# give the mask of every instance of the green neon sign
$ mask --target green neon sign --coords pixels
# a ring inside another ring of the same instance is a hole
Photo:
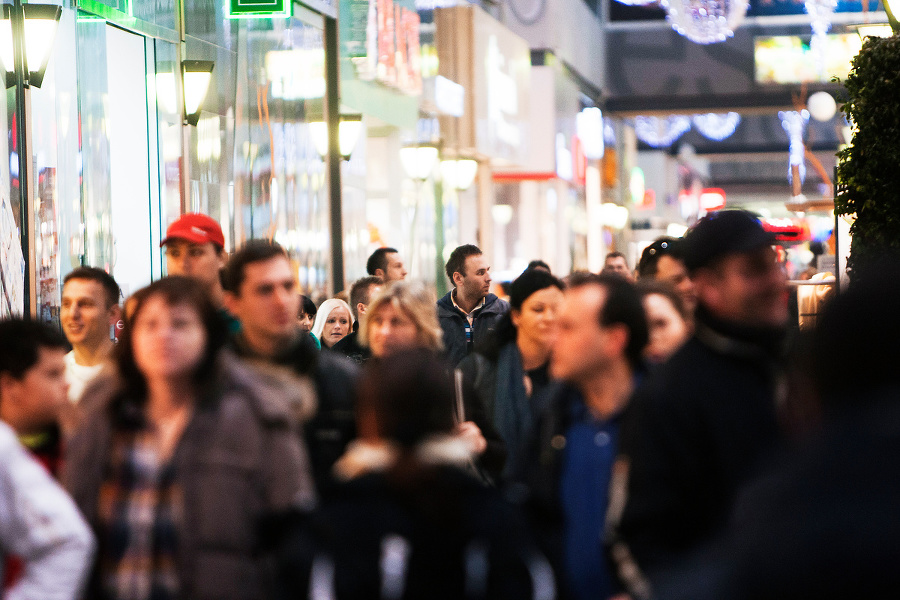
[[[229,18],[235,19],[242,18],[287,18],[291,16],[291,0],[229,0]]]

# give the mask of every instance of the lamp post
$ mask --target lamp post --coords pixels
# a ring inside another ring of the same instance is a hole
[[[478,162],[472,159],[447,159],[440,162],[441,180],[435,187],[435,235],[436,257],[436,289],[440,298],[447,292],[447,284],[444,275],[444,264],[443,251],[446,241],[445,237],[443,193],[447,186],[455,190],[458,206],[458,193],[471,187],[477,174]]]
[[[48,64],[58,22],[61,16],[61,7],[53,5],[25,4],[18,0],[11,5],[4,5],[0,25],[0,58],[6,71],[5,80],[7,88],[15,86],[15,105],[16,133],[14,142],[17,159],[19,186],[20,240],[22,248],[24,273],[23,302],[25,316],[34,316],[36,311],[36,283],[33,271],[34,241],[32,219],[34,212],[34,183],[31,179],[31,168],[30,87],[40,88]]]
[[[342,114],[339,119],[338,138],[339,151],[343,160],[349,160],[352,153],[355,148],[362,130],[362,115],[356,114]],[[328,152],[329,143],[327,123],[323,121],[312,121],[308,123],[311,138],[318,154],[325,159]]]
[[[184,123],[195,127],[199,122],[202,104],[206,96],[212,77],[214,61],[188,60],[183,60],[182,66],[184,109]]]
[[[404,147],[400,149],[400,159],[402,166],[408,177],[415,180],[415,197],[413,211],[410,223],[410,263],[416,263],[416,223],[419,210],[421,190],[423,185],[434,169],[439,153],[438,145],[427,143]]]

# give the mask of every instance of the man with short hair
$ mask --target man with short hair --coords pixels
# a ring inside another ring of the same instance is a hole
[[[641,353],[648,340],[647,324],[639,295],[631,283],[616,275],[583,273],[572,276],[559,316],[559,331],[552,350],[549,373],[558,381],[548,389],[549,402],[545,404],[534,430],[536,436],[520,477],[530,489],[532,507],[538,516],[537,531],[551,532],[546,541],[550,554],[556,557],[567,597],[580,600],[609,598],[619,591],[604,555],[603,536],[609,499],[608,490],[612,477],[622,419],[642,371]]]
[[[115,345],[110,335],[110,329],[122,318],[119,303],[120,289],[114,278],[104,270],[92,267],[78,267],[64,277],[60,315],[62,330],[73,349],[65,356],[66,378],[69,384],[68,399],[74,403],[78,402],[88,382],[98,374],[108,359]]]
[[[224,292],[220,273],[227,260],[224,235],[219,224],[209,216],[199,213],[184,213],[168,227],[166,234],[160,245],[165,247],[166,271],[167,275],[179,275],[194,278],[203,284],[228,327],[230,332],[235,333],[239,330],[239,322],[224,307]]]
[[[389,247],[383,247],[375,250],[368,259],[366,267],[368,275],[381,278],[386,283],[393,281],[404,280],[407,275],[407,271],[397,249]]]
[[[629,281],[633,281],[634,279],[633,275],[628,267],[627,260],[624,254],[618,251],[614,251],[607,254],[604,262],[603,273],[611,273],[624,278]]]
[[[479,248],[474,245],[468,244],[456,248],[451,254],[446,264],[446,274],[455,287],[437,302],[437,313],[443,333],[445,352],[451,364],[455,366],[471,351],[475,343],[481,341],[495,326],[502,316],[509,311],[509,304],[489,291],[491,281],[490,266]]]
[[[692,316],[696,308],[697,302],[694,286],[684,263],[683,239],[668,237],[660,237],[644,249],[638,264],[638,274],[641,279],[649,278],[664,282],[672,286],[681,298],[687,313]]]
[[[349,294],[349,303],[354,319],[353,327],[351,332],[332,346],[331,350],[343,354],[358,364],[363,364],[371,355],[370,349],[359,344],[358,335],[361,319],[365,316],[367,307],[374,295],[379,291],[385,282],[379,277],[371,276],[357,280],[351,287]]]
[[[11,582],[9,587],[0,591],[5,598],[42,598],[64,600],[78,597],[89,570],[93,547],[93,536],[71,499],[15,437],[37,435],[56,423],[60,410],[67,405],[65,370],[65,339],[55,330],[41,323],[16,319],[0,321],[0,422],[0,580]]]
[[[636,394],[634,419],[623,437],[623,464],[630,464],[627,473],[627,497],[618,530],[627,552],[619,552],[621,571],[634,574],[642,571],[647,578],[638,585],[646,590],[648,582],[662,597],[670,585],[680,586],[674,575],[706,560],[728,519],[739,488],[759,471],[764,458],[781,438],[776,411],[783,389],[783,356],[789,314],[786,275],[772,246],[774,240],[753,214],[738,209],[714,213],[698,222],[685,238],[685,264],[694,283],[698,300],[695,335]]]
[[[296,317],[300,300],[295,277],[286,252],[280,245],[264,240],[251,240],[233,255],[224,272],[226,292],[224,298],[228,308],[241,322],[241,331],[233,337],[233,345],[237,353],[246,359],[289,367],[304,383],[308,378],[314,385],[318,401],[317,414],[304,427],[314,477],[319,491],[326,495],[331,485],[331,467],[356,434],[354,409],[355,387],[358,372],[354,364],[340,354],[318,351],[309,336],[300,330]]]

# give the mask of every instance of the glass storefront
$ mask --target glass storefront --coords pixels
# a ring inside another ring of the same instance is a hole
[[[325,83],[324,17],[296,4],[291,18],[231,20],[217,1],[187,0],[184,56],[178,57],[177,4],[163,0],[129,2],[81,0],[77,6],[66,0],[43,87],[29,89],[27,99],[34,197],[32,229],[26,238],[33,247],[36,314],[43,320],[58,321],[62,277],[77,265],[104,267],[116,278],[127,295],[165,273],[159,243],[167,225],[185,210],[204,211],[221,222],[229,250],[251,237],[274,239],[286,247],[295,263],[303,292],[321,299],[328,291],[330,251],[325,167],[312,142],[308,122],[321,117]],[[0,96],[8,133],[0,149],[0,315],[26,312],[25,264],[19,230],[22,220],[19,186],[15,87]],[[178,100],[179,58],[215,61],[213,79],[196,126],[184,126]]]

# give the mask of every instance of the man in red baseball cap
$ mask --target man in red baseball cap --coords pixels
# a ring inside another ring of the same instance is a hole
[[[166,234],[160,245],[165,247],[167,275],[181,275],[194,278],[203,283],[215,305],[220,308],[231,329],[238,323],[227,312],[224,307],[224,293],[219,274],[221,268],[225,265],[227,257],[224,247],[224,236],[220,225],[209,216],[199,213],[184,213],[168,227]]]

